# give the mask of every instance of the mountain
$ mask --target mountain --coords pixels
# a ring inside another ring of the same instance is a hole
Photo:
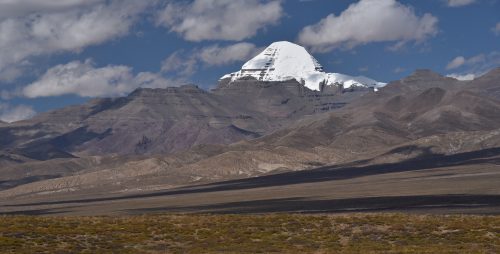
[[[258,183],[266,187],[252,193],[263,199],[271,190],[284,198],[295,198],[299,195],[333,195],[328,184],[316,184],[323,181],[335,186],[343,186],[344,182],[330,182],[352,177],[362,179],[367,190],[377,189],[384,195],[397,191],[406,192],[452,194],[461,193],[460,184],[447,179],[439,183],[452,187],[441,188],[437,185],[415,186],[410,190],[405,183],[419,177],[408,171],[423,170],[436,179],[443,179],[450,174],[472,194],[498,192],[496,175],[500,153],[500,67],[472,81],[461,81],[427,70],[418,70],[403,79],[385,84],[368,79],[324,72],[321,66],[303,47],[287,42],[277,42],[245,64],[240,71],[223,77],[214,89],[207,91],[191,84],[163,89],[140,88],[123,97],[93,99],[84,104],[70,106],[37,115],[32,119],[0,125],[0,212],[16,208],[15,202],[22,200],[44,204],[77,197],[96,200],[100,197],[126,199],[147,194],[153,196],[172,191],[182,193],[188,187],[192,193],[204,188],[246,189]],[[383,189],[385,176],[395,173],[391,190]],[[371,175],[380,183],[373,185],[363,177]],[[286,191],[297,187],[295,195]],[[154,201],[143,200],[146,207]],[[130,209],[129,203],[119,209]],[[477,181],[471,176],[481,174]],[[304,189],[298,188],[296,184],[304,184]],[[221,192],[211,197],[225,194]]]
[[[460,81],[426,70],[419,70],[404,79],[390,83],[375,93],[365,93],[339,109],[300,116],[266,135],[226,145],[199,144],[185,151],[163,155],[132,157],[67,158],[42,162],[26,162],[24,168],[30,168],[30,179],[20,165],[7,167],[1,170],[7,172],[0,181],[9,187],[0,193],[5,198],[29,194],[39,198],[49,197],[42,194],[51,193],[50,198],[64,197],[68,195],[94,196],[100,193],[117,193],[125,195],[146,191],[150,192],[182,186],[261,176],[284,174],[282,181],[288,181],[285,172],[308,170],[315,172],[315,168],[353,168],[354,172],[361,167],[375,168],[383,171],[400,164],[403,171],[412,169],[416,165],[423,165],[429,170],[460,165],[461,170],[476,170],[476,164],[481,164],[481,168],[494,168],[498,159],[500,142],[500,102],[495,95],[484,94],[481,88],[494,89],[499,86],[500,78],[498,70],[494,70],[480,78],[469,82]],[[287,87],[284,83],[258,83],[247,81],[251,83],[236,83],[213,92],[227,96],[241,91],[252,99],[265,90]],[[257,111],[260,107],[269,109],[277,120],[284,116],[279,110],[269,108],[269,104],[256,104],[242,95],[234,99],[244,105],[253,105]],[[63,165],[77,165],[70,173]],[[49,166],[57,169],[57,175],[50,175]],[[302,175],[308,179],[308,172]],[[250,90],[256,88],[263,89],[258,91]]]
[[[65,157],[62,153],[69,153],[76,156],[110,154],[139,154],[171,152],[186,149],[194,144],[203,143],[230,143],[244,138],[260,136],[260,133],[270,128],[266,114],[254,111],[252,116],[244,114],[249,110],[239,106],[229,107],[221,97],[207,92],[195,86],[189,85],[164,89],[139,89],[125,97],[93,100],[84,105],[72,106],[41,114],[32,119],[14,124],[0,130],[3,135],[0,139],[2,147],[32,158],[42,160]],[[53,151],[54,156],[48,156],[47,151]]]
[[[353,77],[348,75],[336,73],[327,73],[323,71],[323,68],[315,58],[307,52],[305,48],[287,41],[280,41],[273,43],[259,54],[244,64],[240,71],[225,75],[220,79],[234,81],[251,77],[260,81],[285,81],[293,79],[303,84],[308,88],[315,91],[322,91],[324,86],[341,85],[345,88],[349,88],[354,86],[358,86],[378,88],[382,87],[386,84],[363,76]]]
[[[356,78],[339,74],[325,73],[317,62],[303,47],[287,42],[278,42],[244,65],[257,67],[260,57],[266,57],[272,62],[261,80],[246,76],[236,79],[222,79],[213,91],[206,91],[194,85],[186,85],[161,89],[140,88],[125,97],[115,98],[94,99],[83,105],[76,105],[40,114],[32,119],[7,125],[0,125],[0,152],[14,156],[20,156],[36,160],[46,160],[108,154],[126,155],[175,153],[201,144],[229,144],[241,140],[248,140],[268,134],[304,116],[339,109],[383,84],[362,77]],[[269,49],[274,51],[269,57]]]
[[[182,151],[199,144],[228,144],[244,139],[251,139],[267,134],[303,116],[338,109],[346,105],[355,98],[370,91],[361,89],[347,93],[337,92],[322,93],[308,90],[296,81],[284,82],[262,82],[244,81],[230,87],[220,86],[209,93],[195,86],[189,85],[164,89],[138,89],[125,97],[117,98],[95,99],[83,105],[71,106],[41,114],[29,120],[18,122],[8,125],[0,126],[0,150],[6,153],[38,160],[108,154],[128,155],[133,154],[161,154]]]
[[[0,125],[0,151],[6,155],[37,160],[48,160],[56,158],[69,158],[107,154],[128,155],[147,155],[173,153],[185,150],[197,145],[208,144],[229,144],[241,140],[248,140],[268,134],[304,116],[340,109],[365,94],[370,93],[373,89],[365,86],[381,86],[381,84],[366,78],[353,79],[349,76],[324,73],[320,65],[303,47],[287,42],[276,42],[258,56],[244,65],[256,67],[263,57],[270,60],[269,71],[262,80],[245,77],[233,80],[221,80],[216,88],[211,91],[206,91],[194,85],[186,85],[161,89],[140,88],[125,97],[94,99],[83,105],[75,105],[40,114],[32,119],[7,125]],[[314,85],[312,77],[324,78]],[[358,86],[358,82],[364,82],[362,86]],[[324,87],[318,89],[320,82]]]

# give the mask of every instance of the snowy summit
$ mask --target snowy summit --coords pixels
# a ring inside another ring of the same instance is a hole
[[[259,54],[244,64],[240,71],[225,75],[221,79],[229,78],[233,81],[246,77],[253,77],[258,80],[265,81],[284,81],[294,79],[303,84],[310,89],[320,91],[322,85],[343,85],[344,89],[353,86],[360,86],[377,88],[385,86],[387,84],[362,76],[354,77],[347,75],[336,73],[328,73],[324,72],[323,68],[313,56],[309,54],[305,48],[296,44],[285,41],[279,42],[274,42]]]

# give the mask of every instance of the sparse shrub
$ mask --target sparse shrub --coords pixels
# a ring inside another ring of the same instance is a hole
[[[454,215],[450,216],[428,215],[384,214],[314,215],[284,214],[252,215],[178,215],[174,214],[115,217],[52,217],[0,216],[0,253],[201,253],[236,252],[255,253],[425,253],[500,253],[500,216],[474,216]]]

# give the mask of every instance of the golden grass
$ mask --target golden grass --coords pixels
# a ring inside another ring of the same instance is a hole
[[[56,217],[0,216],[0,253],[420,253],[500,253],[500,216],[432,215],[386,214],[316,215],[285,214],[270,214],[266,215],[154,215],[111,217]]]

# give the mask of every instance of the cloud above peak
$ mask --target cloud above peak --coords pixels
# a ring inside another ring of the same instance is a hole
[[[310,48],[314,51],[321,52],[325,52],[330,51],[336,48],[350,48],[374,42],[396,42],[395,48],[399,47],[409,42],[421,42],[437,34],[438,30],[437,26],[438,20],[436,17],[428,13],[418,16],[410,6],[403,5],[395,0],[362,0],[351,5],[339,15],[331,14],[321,20],[316,24],[307,26],[300,31],[298,38],[299,43]]]
[[[174,73],[179,76],[189,76],[195,73],[200,66],[220,66],[248,60],[263,50],[252,43],[244,42],[240,42],[224,46],[217,44],[212,45],[201,48],[198,48],[188,52],[180,50],[173,53],[162,62],[161,71],[168,73]]]
[[[223,65],[230,64],[235,62],[247,60],[259,53],[262,49],[257,48],[254,44],[245,42],[241,42],[223,47],[224,46],[215,45],[209,46],[204,48],[199,51],[199,57],[205,64],[210,65]]]
[[[494,68],[500,67],[500,52],[496,51],[493,51],[489,53],[483,53],[467,58],[462,56],[458,56],[448,63],[445,70],[459,70],[459,73],[451,73],[447,76],[462,80],[470,80],[482,75]]]
[[[283,15],[283,9],[279,0],[273,1],[249,0],[194,0],[191,4],[170,2],[157,16],[156,21],[157,25],[163,26],[168,28],[173,32],[180,34],[183,38],[190,41],[219,40],[238,41],[252,37],[260,30],[270,25],[276,24]]]
[[[457,68],[465,64],[466,60],[463,56],[458,56],[455,58],[447,64],[446,69],[449,70]]]

